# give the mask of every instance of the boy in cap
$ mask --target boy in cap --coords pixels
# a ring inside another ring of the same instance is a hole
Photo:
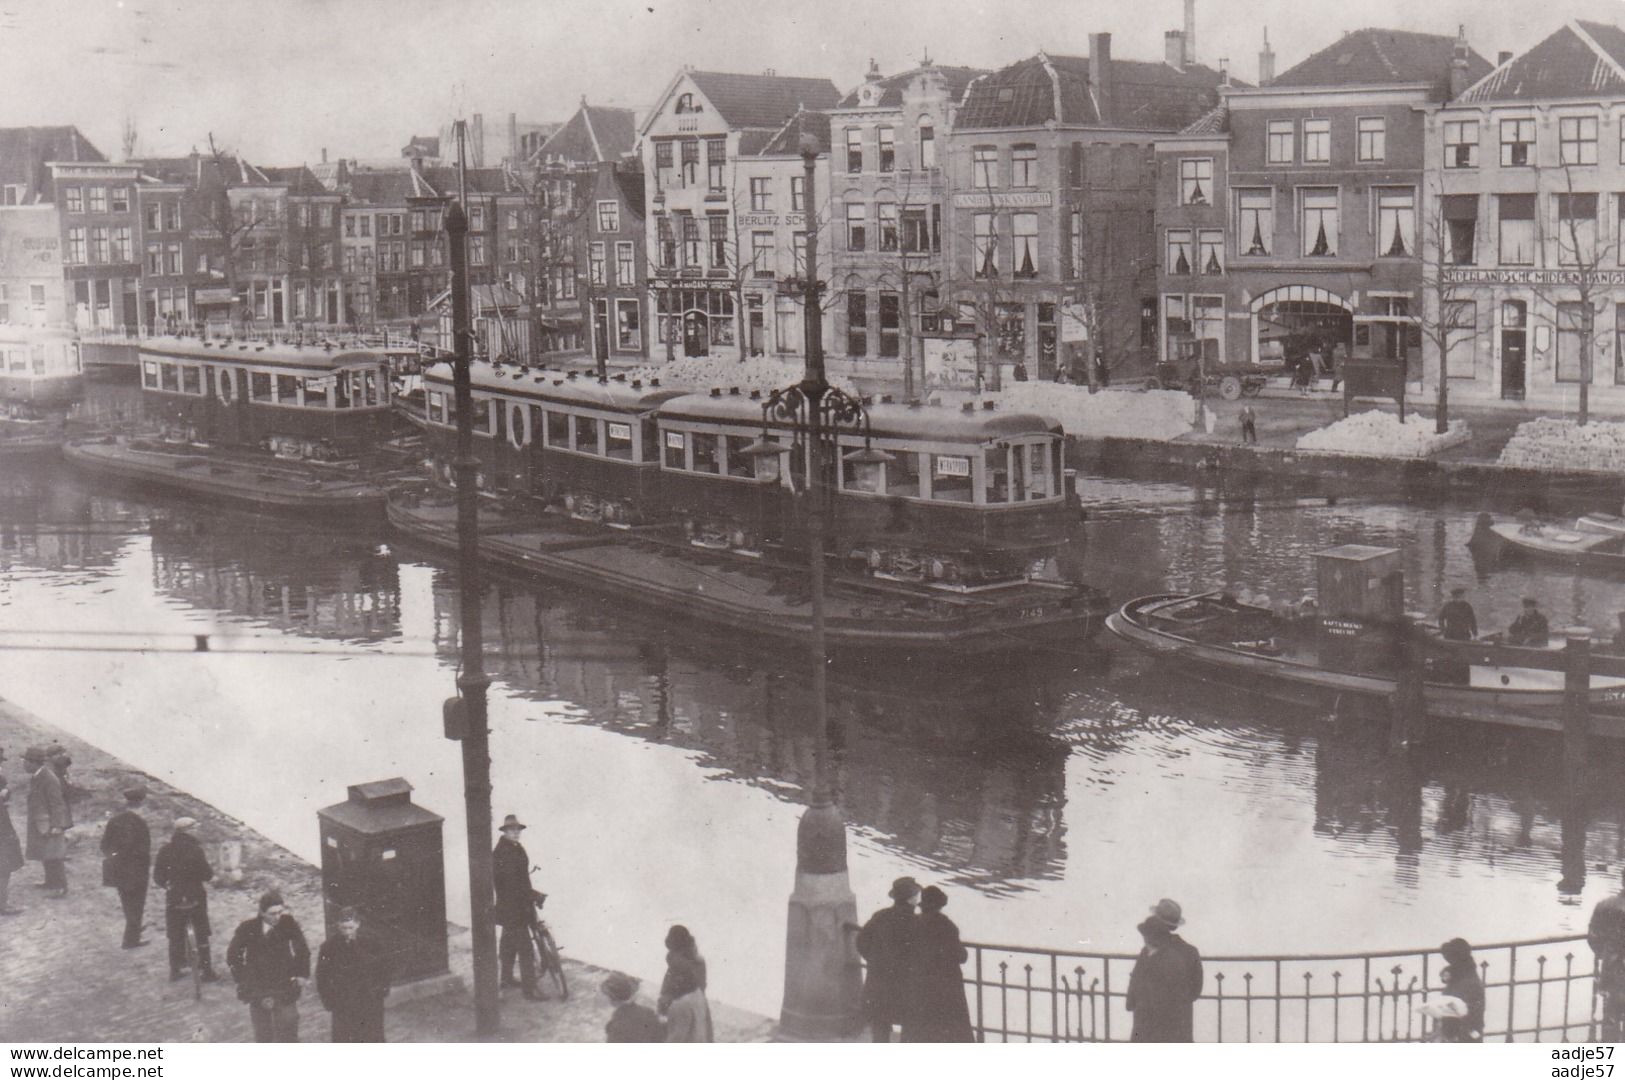
[[[103,858],[103,884],[117,890],[125,920],[122,948],[129,949],[148,944],[141,936],[151,860],[151,839],[149,827],[138,811],[146,799],[147,789],[137,784],[123,792],[127,808],[113,816],[105,827],[101,843]]]
[[[870,1024],[872,1042],[891,1042],[894,1026],[902,1023],[910,1004],[910,971],[918,926],[915,906],[921,891],[915,879],[905,876],[895,880],[889,892],[892,905],[875,913],[859,931],[856,942],[857,951],[867,961],[863,994],[865,1014]]]
[[[514,814],[507,814],[501,827],[501,835],[493,852],[493,880],[495,895],[495,920],[501,928],[499,955],[503,986],[515,986],[513,974],[515,958],[519,962],[521,986],[525,999],[535,1001],[545,1000],[537,987],[535,958],[529,935],[536,918],[535,903],[540,894],[533,889],[530,879],[531,862],[519,838],[526,827]]]
[[[1203,982],[1202,966],[1198,951],[1175,932],[1184,922],[1180,905],[1165,897],[1152,907],[1150,915],[1137,927],[1145,943],[1131,973],[1126,998],[1127,1009],[1134,1014],[1131,1042],[1193,1042],[1193,1005],[1200,995]]]
[[[227,951],[227,964],[237,984],[237,997],[248,1004],[256,1042],[298,1042],[299,1017],[297,1003],[310,972],[310,954],[303,934],[278,891],[272,888],[260,897],[258,915],[239,924]]]
[[[361,935],[361,915],[356,907],[343,907],[336,920],[337,934],[329,937],[320,948],[316,965],[316,983],[319,999],[332,1017],[331,1042],[384,1042],[384,1000],[390,989],[388,962],[379,944],[369,935]]]
[[[72,825],[61,779],[50,763],[46,747],[32,746],[25,751],[24,759],[31,772],[27,806],[27,858],[43,863],[44,879],[41,885],[52,899],[60,899],[66,895],[68,885],[65,872],[66,850],[65,830]]]
[[[1539,611],[1537,599],[1530,597],[1525,597],[1522,602],[1523,610],[1510,626],[1507,633],[1507,641],[1509,645],[1543,648],[1549,643],[1549,625],[1543,613]]]
[[[1477,637],[1478,631],[1475,610],[1466,599],[1467,590],[1462,586],[1451,589],[1451,598],[1441,609],[1438,618],[1441,634],[1446,640],[1461,641],[1470,641]]]
[[[665,1041],[664,1026],[655,1011],[644,1005],[637,1004],[634,1000],[638,985],[638,980],[616,971],[604,979],[601,990],[616,1008],[605,1028],[607,1042],[639,1042],[648,1043]]]
[[[192,818],[184,816],[175,819],[173,836],[158,852],[153,868],[153,882],[166,889],[165,922],[169,946],[170,980],[183,978],[186,962],[185,930],[190,923],[196,936],[201,979],[206,982],[216,981],[218,977],[212,967],[206,883],[213,878],[213,870],[193,832],[197,822]]]

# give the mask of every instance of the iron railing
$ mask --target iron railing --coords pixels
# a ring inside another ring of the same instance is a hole
[[[1203,992],[1194,1009],[1194,1032],[1197,1042],[1409,1042],[1429,1039],[1432,1027],[1414,1008],[1440,992],[1441,958],[1432,950],[1285,956],[1205,956]],[[1136,955],[1050,950],[968,942],[965,988],[978,1041],[1128,1041],[1134,1020],[1124,1000]],[[1593,956],[1584,936],[1562,936],[1473,947],[1486,993],[1485,1041],[1595,1041],[1598,1023]]]

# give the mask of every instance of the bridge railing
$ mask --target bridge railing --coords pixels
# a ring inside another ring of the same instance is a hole
[[[1204,990],[1193,1011],[1196,1041],[1233,1042],[1422,1042],[1432,1035],[1431,1025],[1415,1007],[1440,994],[1443,963],[1435,950],[1403,950],[1371,953],[1204,957]],[[1125,1003],[1134,954],[1064,951],[967,942],[966,987],[968,1004],[979,1041],[1128,1041],[1134,1020]],[[1593,1041],[1598,1031],[1594,957],[1583,935],[1479,945],[1473,949],[1486,994],[1484,1039],[1488,1041]]]

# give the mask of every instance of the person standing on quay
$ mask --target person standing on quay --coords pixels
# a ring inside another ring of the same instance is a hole
[[[1242,441],[1244,445],[1257,444],[1256,423],[1256,414],[1250,403],[1244,403],[1239,413]]]
[[[43,864],[44,880],[41,885],[52,899],[61,899],[67,894],[65,832],[71,823],[61,779],[49,761],[45,749],[34,745],[25,752],[24,761],[32,768],[27,807],[27,857]]]
[[[227,964],[236,982],[238,999],[248,1004],[256,1042],[298,1042],[299,1016],[297,1003],[310,972],[310,955],[303,933],[276,889],[265,892],[259,902],[259,914],[238,925],[227,951]]]
[[[502,986],[521,985],[525,1000],[544,1001],[536,982],[536,960],[529,931],[536,918],[535,902],[540,894],[533,889],[530,879],[530,859],[520,840],[524,826],[514,814],[507,814],[500,829],[501,835],[493,851],[493,881],[495,893],[495,920],[501,928],[499,951]],[[517,985],[512,975],[516,958],[520,969],[520,981]]]
[[[1198,951],[1175,932],[1184,922],[1180,905],[1169,899],[1161,899],[1151,910],[1151,914],[1137,927],[1145,943],[1131,972],[1126,998],[1126,1008],[1134,1014],[1131,1036],[1133,1042],[1193,1042],[1193,1005],[1200,995],[1203,982],[1202,965]]]
[[[1593,910],[1588,929],[1588,942],[1595,955],[1595,984],[1603,1004],[1602,1027],[1598,1037],[1605,1042],[1625,1042],[1625,889],[1599,902]]]
[[[893,1026],[903,1022],[909,994],[909,970],[919,918],[914,911],[920,888],[913,877],[900,877],[893,882],[889,894],[893,904],[875,913],[859,931],[855,944],[866,965],[863,995],[865,1014],[870,1024],[872,1042],[891,1042]]]
[[[1442,635],[1446,640],[1459,641],[1471,641],[1477,637],[1478,629],[1475,610],[1466,599],[1467,590],[1461,586],[1451,589],[1451,599],[1442,606],[1438,617],[1438,621]]]
[[[907,1042],[970,1042],[975,1040],[969,1017],[961,968],[968,954],[960,939],[958,928],[942,911],[948,899],[940,888],[929,885],[920,894],[920,912],[912,951],[909,986],[911,998],[903,1027],[903,1040]]]
[[[1443,994],[1459,999],[1465,1008],[1465,1015],[1460,1017],[1443,1017],[1438,1022],[1439,1041],[1450,1042],[1479,1043],[1483,1040],[1485,1001],[1484,988],[1468,942],[1458,937],[1444,943],[1440,951],[1447,965],[1442,974],[1444,985]]]
[[[691,973],[695,984],[702,993],[708,986],[706,962],[698,950],[696,940],[686,926],[673,925],[666,936],[664,943],[667,949],[667,967],[657,1004],[660,1013],[665,1014],[674,1001],[685,992],[677,988],[682,981],[682,973]]]
[[[336,1042],[384,1043],[384,1001],[390,990],[387,959],[378,943],[369,936],[361,934],[361,917],[356,907],[345,907],[339,913],[337,923],[338,934],[327,939],[319,950],[315,972],[318,997],[322,1004],[331,1014],[331,1042]]]
[[[9,811],[10,790],[4,775],[0,771],[0,916],[18,915],[22,910],[11,906],[9,899],[10,876],[25,865],[22,845],[16,833]],[[5,762],[5,751],[0,747],[0,766]]]
[[[700,980],[703,969],[690,964],[682,963],[668,971],[663,991],[673,995],[668,1006],[665,1042],[714,1042],[714,1035],[711,1016],[703,985]]]
[[[614,1011],[605,1028],[606,1041],[613,1043],[652,1043],[665,1041],[665,1034],[661,1020],[654,1010],[634,1002],[639,981],[619,972],[608,975],[601,985],[602,991],[615,1007]]]
[[[153,882],[166,890],[165,920],[169,949],[170,980],[183,978],[186,962],[185,932],[189,923],[192,927],[196,938],[201,979],[209,983],[217,980],[210,957],[210,929],[206,883],[213,878],[213,870],[191,830],[197,825],[195,819],[183,816],[175,820],[173,837],[158,851],[153,868]]]
[[[126,809],[110,818],[104,830],[101,845],[103,857],[103,884],[117,890],[125,920],[122,948],[129,949],[148,944],[142,935],[145,906],[151,862],[151,835],[147,823],[138,811],[148,795],[146,788],[138,784],[124,792]]]

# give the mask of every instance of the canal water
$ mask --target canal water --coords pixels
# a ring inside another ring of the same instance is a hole
[[[1454,728],[1406,763],[1385,754],[1385,733],[1366,724],[1213,688],[1142,660],[1106,638],[1000,662],[837,663],[830,679],[831,709],[843,736],[839,778],[854,890],[865,916],[901,873],[943,886],[965,938],[1007,944],[1132,951],[1146,907],[1165,895],[1185,904],[1188,938],[1208,953],[1309,952],[1430,946],[1456,935],[1480,942],[1583,931],[1590,904],[1618,887],[1625,808],[1614,749],[1598,751],[1584,791],[1567,789],[1553,738]],[[0,481],[0,696],[216,805],[310,860],[318,859],[317,809],[344,799],[347,784],[403,775],[421,804],[444,815],[452,917],[466,920],[459,749],[441,736],[440,702],[452,692],[457,652],[456,580],[446,561],[405,546],[383,527],[330,531],[110,489],[47,463],[9,467]],[[658,979],[666,927],[686,923],[709,959],[714,997],[770,1014],[778,1010],[797,821],[810,783],[815,744],[807,662],[728,635],[667,627],[648,613],[540,580],[492,581],[485,602],[496,814],[519,814],[549,919],[567,954]],[[1431,611],[1454,584],[1470,587],[1484,628],[1510,621],[1523,594],[1539,597],[1556,627],[1577,621],[1610,630],[1625,604],[1625,582],[1475,565],[1467,547],[1475,505],[1417,506],[1194,488],[1169,482],[1092,480],[1086,486],[1093,511],[1066,566],[1118,597],[1227,582],[1295,599],[1313,586],[1312,551],[1353,540],[1401,547],[1410,606]],[[192,652],[195,634],[210,634],[211,652]]]

